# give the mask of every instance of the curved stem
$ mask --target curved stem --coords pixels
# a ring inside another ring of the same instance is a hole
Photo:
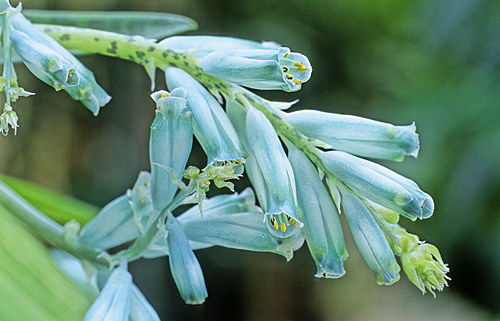
[[[65,237],[65,229],[60,225],[45,215],[14,191],[2,181],[0,179],[0,203],[8,210],[14,214],[30,227],[33,231],[37,235],[52,246],[63,250],[83,260],[89,261],[98,266],[109,266],[109,262],[101,256],[102,252],[100,250],[83,246],[76,240]]]

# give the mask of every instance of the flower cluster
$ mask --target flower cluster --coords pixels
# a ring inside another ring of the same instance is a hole
[[[151,126],[149,147],[151,172],[140,172],[134,187],[104,207],[95,218],[77,232],[73,231],[74,241],[82,247],[97,249],[114,269],[102,289],[101,293],[87,313],[85,320],[121,319],[138,319],[133,315],[142,309],[155,320],[157,315],[134,285],[127,269],[127,262],[140,258],[151,258],[168,255],[172,275],[181,296],[187,304],[202,304],[208,295],[202,269],[193,250],[216,246],[279,254],[290,260],[305,241],[317,268],[315,276],[321,278],[338,278],[345,274],[343,263],[348,255],[338,214],[344,213],[358,248],[379,284],[389,285],[399,280],[400,267],[395,258],[400,255],[403,268],[412,282],[423,291],[442,290],[447,284],[447,269],[436,247],[422,242],[397,224],[400,214],[412,220],[429,218],[434,212],[434,202],[415,182],[365,158],[401,161],[407,156],[418,157],[419,141],[415,125],[398,126],[359,117],[308,110],[287,113],[283,111],[297,102],[271,102],[246,89],[297,91],[311,77],[312,67],[306,56],[272,42],[257,42],[227,37],[196,36],[172,37],[156,43],[137,37],[120,38],[109,34],[96,34],[100,37],[114,37],[112,55],[134,60],[133,56],[120,51],[124,40],[128,46],[148,47],[145,51],[135,50],[143,65],[164,68],[168,90],[155,91],[151,96],[156,104],[156,116]],[[95,82],[93,75],[60,45],[35,27],[20,14],[20,6],[15,9],[3,5],[4,74],[1,85],[8,98],[1,120],[2,132],[7,133],[8,127],[17,128],[17,117],[10,106],[10,101],[29,94],[19,87],[10,67],[10,44],[33,74],[57,90],[64,89],[74,98],[80,100],[95,114],[110,98]],[[232,180],[242,176],[245,168],[253,187],[238,193],[207,197],[211,184],[234,191]],[[187,165],[195,137],[207,155],[207,165],[202,169]],[[112,255],[105,251],[133,241],[129,248]],[[180,204],[198,204],[176,216],[172,215]]]
[[[1,118],[0,132],[6,136],[9,130],[9,126],[17,132],[18,120],[16,113],[12,110],[11,103],[16,101],[20,96],[25,97],[35,94],[29,92],[18,86],[17,78],[13,63],[21,60],[29,70],[38,78],[58,91],[64,89],[74,100],[79,100],[96,115],[101,107],[108,103],[111,98],[96,82],[93,73],[82,64],[66,49],[56,41],[36,27],[21,14],[22,5],[21,3],[14,9],[7,0],[2,0],[0,7],[0,27],[2,31],[2,59],[4,67],[2,77],[0,77],[0,91],[5,91],[6,101]]]

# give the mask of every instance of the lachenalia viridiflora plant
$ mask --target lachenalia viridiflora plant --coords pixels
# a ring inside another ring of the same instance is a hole
[[[126,316],[133,314],[138,305],[148,306],[134,287],[127,270],[127,262],[143,257],[148,258],[169,255],[171,273],[182,297],[189,304],[201,304],[208,295],[201,267],[193,251],[215,245],[255,251],[277,253],[290,260],[296,250],[306,242],[317,268],[316,277],[337,278],[345,274],[343,263],[348,256],[338,215],[344,213],[361,254],[374,274],[378,284],[390,285],[399,279],[400,267],[396,261],[398,255],[409,278],[421,291],[442,290],[447,283],[447,268],[435,246],[420,241],[398,224],[400,214],[412,220],[429,218],[434,210],[433,200],[415,182],[365,158],[401,161],[407,156],[417,156],[420,147],[415,125],[397,126],[360,117],[309,110],[286,112],[295,102],[275,102],[264,99],[250,89],[296,91],[311,77],[312,67],[307,57],[273,42],[259,42],[228,37],[200,36],[173,36],[158,42],[139,35],[126,35],[110,31],[52,25],[34,25],[21,14],[21,7],[13,8],[4,1],[0,18],[2,24],[4,72],[1,80],[8,99],[2,117],[2,133],[7,134],[9,126],[16,129],[18,119],[10,106],[13,97],[27,95],[17,84],[10,53],[11,46],[33,74],[57,90],[64,89],[75,99],[80,101],[96,115],[110,98],[95,81],[94,76],[69,51],[101,54],[142,64],[151,79],[151,91],[155,90],[154,76],[157,68],[165,71],[167,89],[154,92],[151,97],[156,103],[156,116],[151,128],[149,152],[151,172],[141,172],[134,187],[104,207],[95,218],[81,228],[70,222],[64,228],[44,218],[43,239],[96,267],[110,266],[114,269],[108,281],[121,286],[113,287],[106,284],[87,316],[88,321],[103,318],[102,313],[119,310]],[[1,185],[1,200],[35,226],[41,214]],[[207,198],[206,193],[212,184],[235,191],[231,180],[242,176],[245,168],[254,190]],[[207,155],[207,165],[202,169],[187,165],[194,135]],[[171,214],[180,204],[197,203],[194,207],[177,216]],[[110,255],[109,249],[130,242],[128,249]],[[79,13],[66,13],[78,22]],[[44,16],[39,13],[32,13],[33,20]]]

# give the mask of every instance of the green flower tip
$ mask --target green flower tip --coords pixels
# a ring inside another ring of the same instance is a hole
[[[413,283],[425,294],[427,288],[433,295],[435,298],[436,296],[433,290],[437,290],[442,291],[448,284],[447,280],[452,280],[446,275],[449,271],[448,265],[444,263],[438,249],[434,246],[430,244],[420,244],[415,251],[408,253],[403,252],[401,255],[401,259],[403,268],[409,279]]]
[[[13,112],[11,105],[5,104],[4,108],[4,112],[0,115],[0,134],[1,132],[4,136],[8,136],[9,126],[14,130],[16,136],[17,131],[18,123],[17,125],[18,117],[14,110]]]

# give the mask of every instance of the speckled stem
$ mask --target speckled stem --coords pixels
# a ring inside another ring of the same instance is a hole
[[[287,139],[308,156],[321,171],[326,171],[316,149],[309,138],[297,131],[281,117],[275,109],[270,106],[268,102],[257,95],[239,86],[231,84],[206,74],[197,64],[195,60],[189,58],[187,53],[179,52],[163,47],[140,36],[127,36],[109,32],[81,28],[39,25],[42,30],[68,49],[74,49],[116,57],[135,62],[143,66],[148,70],[154,62],[154,66],[163,70],[171,66],[183,69],[203,85],[216,97],[221,101],[220,92],[227,98],[234,99],[244,106],[250,105],[262,111],[271,122],[279,135]]]

